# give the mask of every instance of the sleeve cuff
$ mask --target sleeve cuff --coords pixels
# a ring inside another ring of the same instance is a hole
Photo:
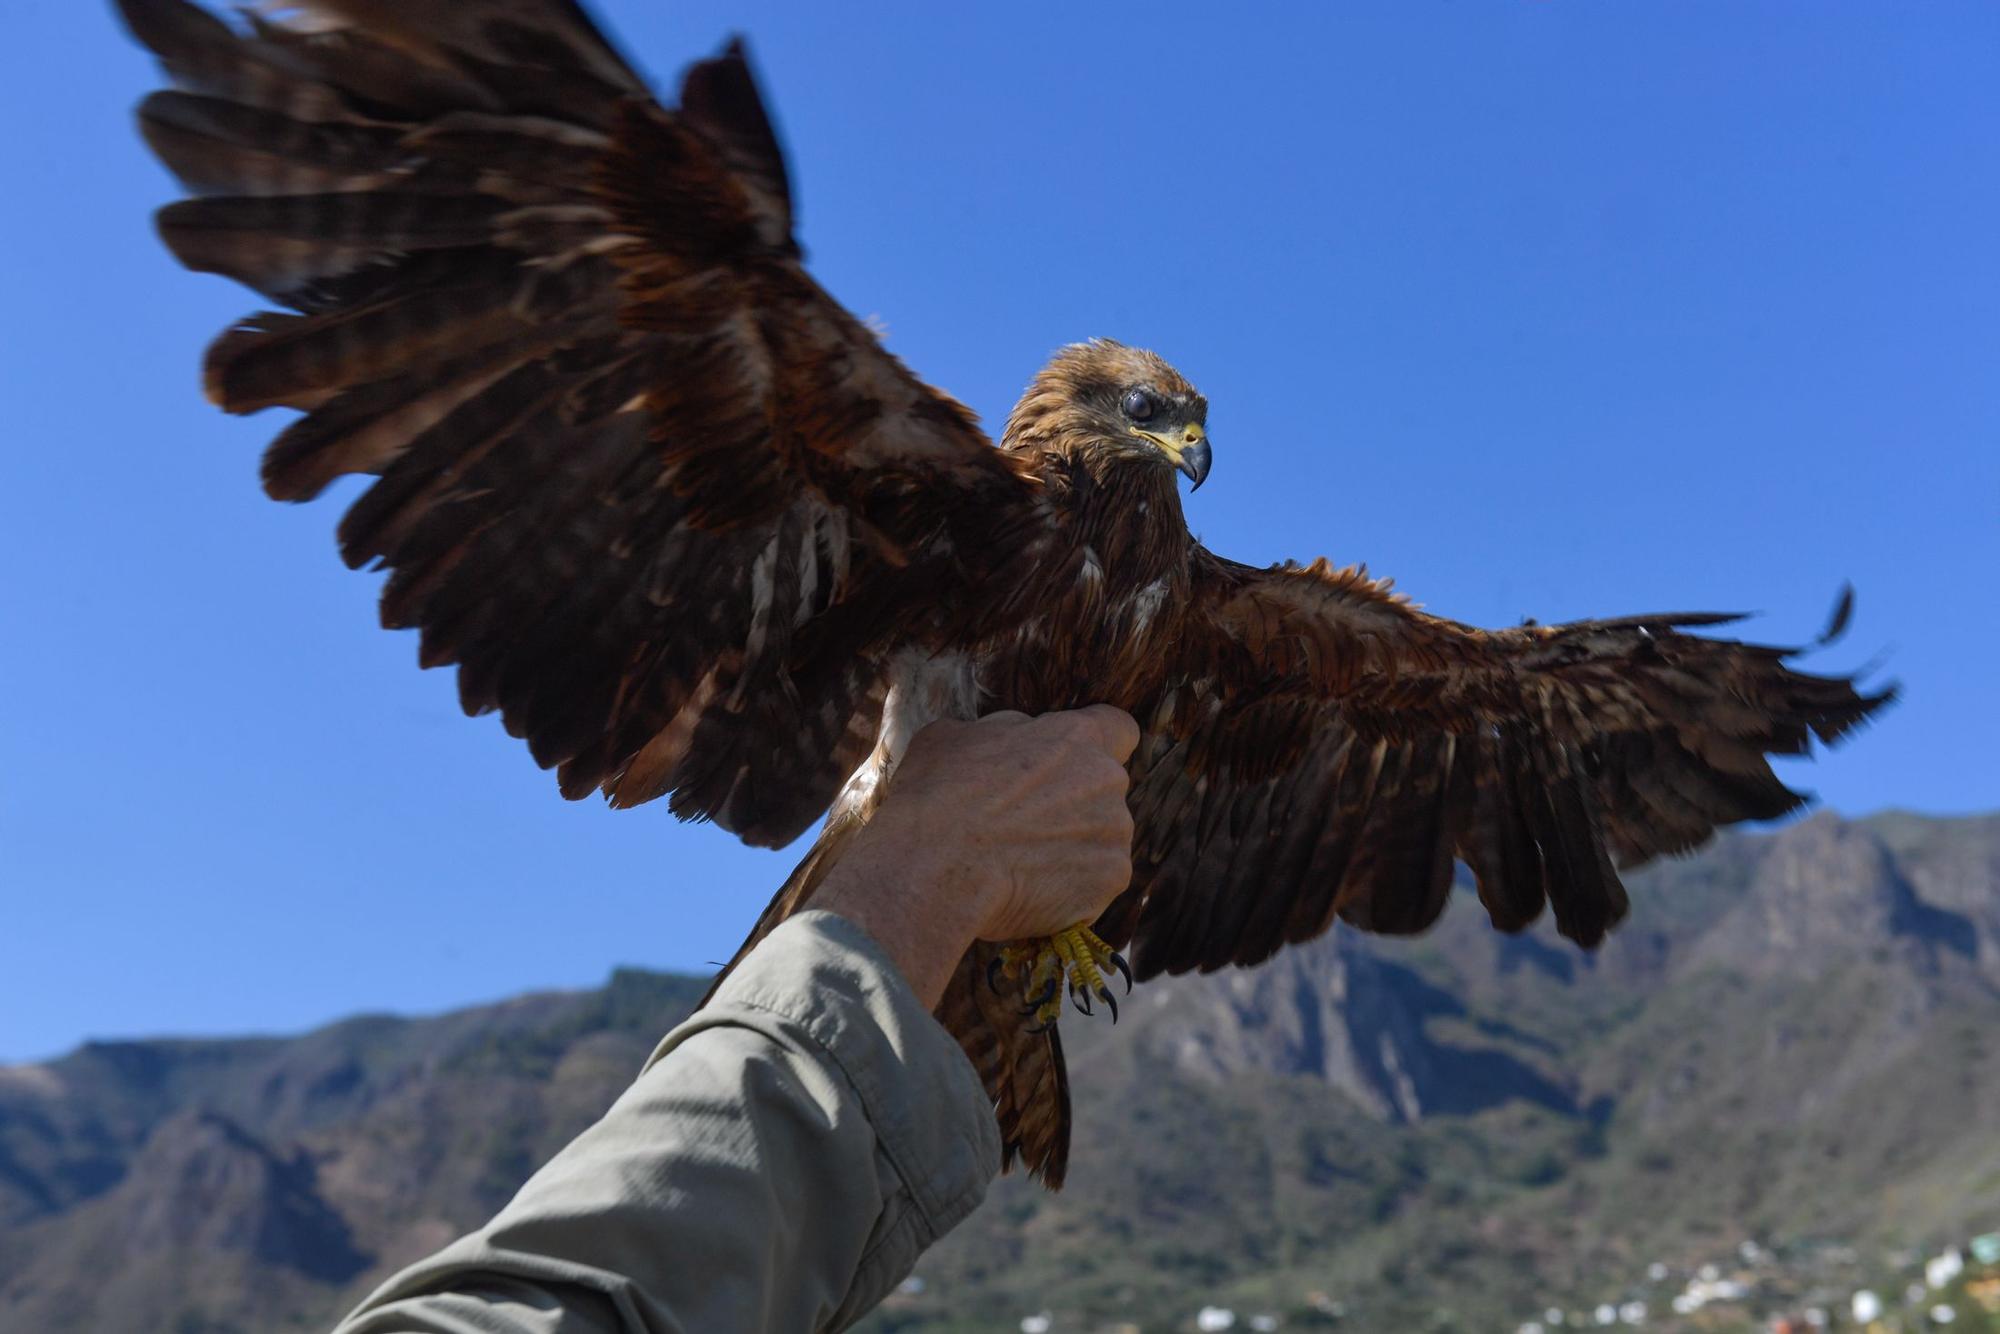
[[[746,1011],[779,1018],[820,1049],[853,1087],[881,1146],[924,1220],[919,1246],[926,1246],[956,1225],[980,1203],[1001,1162],[998,1128],[989,1096],[957,1042],[921,1004],[901,974],[865,930],[835,913],[811,909],[787,919],[747,955],[705,1008],[665,1038],[648,1062],[648,1068],[696,1031],[738,1021]]]

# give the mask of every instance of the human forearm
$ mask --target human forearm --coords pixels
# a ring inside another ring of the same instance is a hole
[[[1034,937],[1095,916],[1128,881],[1130,832],[1123,765],[1138,735],[1131,720],[1111,709],[1031,719],[1015,715],[929,727],[912,742],[888,799],[854,839],[807,911],[782,924],[745,957],[705,1009],[665,1039],[644,1073],[603,1119],[557,1156],[485,1227],[389,1281],[337,1334],[665,1334],[669,1331],[770,1334],[844,1327],[886,1293],[930,1243],[976,1206],[1001,1161],[992,1101],[954,1040],[929,1014],[971,941]]]
[[[788,922],[755,950],[707,1008],[667,1037],[640,1078],[603,1119],[564,1150],[487,1226],[392,1280],[338,1334],[593,1333],[631,1330],[794,1331],[840,1327],[863,1312],[905,1274],[919,1252],[976,1206],[999,1163],[997,1131],[974,1072],[873,942],[840,919],[814,911]]]
[[[926,1008],[935,1008],[958,962],[977,937],[978,921],[955,891],[960,882],[955,869],[922,856],[918,845],[905,842],[872,845],[863,841],[831,871],[812,902],[812,907],[838,915],[867,932]]]

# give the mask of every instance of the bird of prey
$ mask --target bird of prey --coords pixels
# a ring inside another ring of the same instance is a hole
[[[382,623],[419,630],[422,665],[454,664],[467,713],[495,712],[573,799],[596,790],[620,808],[658,799],[760,846],[783,846],[827,814],[823,833],[750,938],[799,909],[884,792],[906,742],[929,719],[1112,703],[1137,718],[1143,737],[1128,766],[1135,833],[1131,887],[1098,919],[1048,941],[973,948],[938,1008],[989,1088],[1010,1161],[1059,1186],[1070,1146],[1058,983],[1086,1005],[1123,949],[1140,977],[1257,963],[1334,925],[1410,934],[1437,918],[1462,861],[1496,927],[1518,932],[1549,906],[1562,933],[1590,947],[1627,911],[1618,869],[1695,847],[1727,822],[1777,817],[1801,804],[1765,760],[1840,738],[1888,697],[1788,666],[1793,651],[1692,634],[1729,617],[1659,614],[1485,631],[1425,613],[1358,569],[1316,563],[1253,568],[1208,551],[1189,534],[1177,481],[1208,476],[1207,401],[1160,356],[1101,339],[1066,347],[1032,380],[994,444],[963,405],[913,375],[802,267],[785,161],[739,45],[689,69],[675,107],[663,106],[573,0],[301,0],[223,20],[185,0],[118,0],[127,24],[172,80],[138,109],[145,139],[190,192],[158,215],[159,234],[184,265],[244,282],[277,306],[226,331],[205,356],[206,392],[227,412],[296,409],[263,461],[269,495],[302,502],[345,474],[375,475],[338,529],[346,562],[386,569]]]

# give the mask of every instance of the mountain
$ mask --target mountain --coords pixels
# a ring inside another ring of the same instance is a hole
[[[1892,814],[1851,823],[1823,815],[1774,833],[1729,835],[1698,856],[1632,876],[1633,918],[1592,956],[1540,928],[1512,938],[1492,932],[1467,892],[1429,936],[1390,941],[1339,931],[1257,969],[1145,985],[1121,1021],[1066,1023],[1080,1133],[1069,1189],[1055,1197],[1010,1178],[870,1323],[879,1330],[1010,1330],[1046,1310],[1051,1330],[1191,1328],[1202,1305],[1351,1330],[1510,1330],[1537,1313],[1647,1299],[1654,1328],[1750,1329],[1746,1304],[1684,1318],[1665,1309],[1669,1289],[1712,1255],[1791,1257],[1760,1289],[1771,1302],[1829,1300],[1870,1276],[1871,1257],[1932,1248],[2000,1222],[2000,815],[1944,820]],[[92,1043],[53,1063],[0,1068],[0,1329],[210,1334],[322,1328],[391,1271],[486,1217],[544,1159],[605,1107],[705,983],[623,969],[601,991],[533,996],[429,1019],[358,1018],[293,1039]]]

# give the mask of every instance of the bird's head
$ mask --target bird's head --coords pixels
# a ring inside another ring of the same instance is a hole
[[[1212,452],[1206,434],[1207,401],[1177,371],[1156,354],[1102,338],[1062,348],[1033,380],[1009,417],[1005,438],[1008,447],[1037,449],[1049,453],[1076,454],[1103,461],[1134,462],[1180,470],[1198,488],[1209,473]]]

